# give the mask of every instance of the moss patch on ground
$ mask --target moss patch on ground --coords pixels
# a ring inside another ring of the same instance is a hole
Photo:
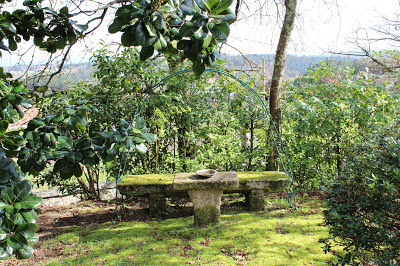
[[[328,237],[328,231],[323,222],[323,205],[321,200],[299,200],[301,207],[297,210],[288,207],[284,199],[278,199],[283,205],[277,204],[274,199],[267,199],[267,203],[274,207],[262,212],[246,212],[242,209],[236,209],[235,204],[230,207],[223,207],[220,225],[199,229],[193,226],[193,216],[189,217],[143,222],[109,222],[99,225],[91,225],[76,227],[64,231],[56,237],[45,241],[41,241],[40,245],[53,246],[58,246],[62,244],[63,248],[61,252],[48,257],[46,265],[58,265],[62,263],[68,265],[119,265],[123,264],[134,265],[153,265],[157,264],[174,265],[194,264],[199,265],[305,265],[318,265],[325,264],[334,259],[331,254],[324,254],[318,239]]]
[[[153,185],[154,184],[161,184],[159,185],[166,184],[172,184],[174,179],[174,174],[147,174],[143,175],[127,175],[122,178],[118,186],[142,185],[146,185],[149,184]]]

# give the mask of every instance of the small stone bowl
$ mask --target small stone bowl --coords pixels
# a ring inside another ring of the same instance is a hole
[[[202,169],[204,170],[200,170],[196,172],[197,176],[201,177],[202,178],[209,178],[216,174],[217,172],[216,170],[210,169]]]

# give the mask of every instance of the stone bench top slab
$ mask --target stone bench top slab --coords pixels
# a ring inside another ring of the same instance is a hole
[[[265,171],[263,172],[237,172],[237,176],[239,180],[240,183],[243,183],[251,181],[274,181],[285,180],[289,179],[287,174],[283,172],[273,171]]]
[[[195,173],[177,173],[175,176],[173,186],[172,188],[175,190],[205,190],[209,189],[218,190],[230,190],[238,188],[239,184],[239,181],[235,172],[217,172],[215,175],[209,178],[202,178],[198,177]]]
[[[166,185],[171,184],[172,186],[174,179],[175,174],[145,174],[141,175],[128,175],[123,177],[119,183],[119,186],[133,186],[138,185],[143,186],[150,185],[148,186],[155,185]]]

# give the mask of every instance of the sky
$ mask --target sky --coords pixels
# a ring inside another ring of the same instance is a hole
[[[299,0],[295,27],[289,47],[288,54],[307,55],[315,55],[328,54],[332,52],[345,52],[354,51],[355,47],[352,41],[357,34],[363,33],[362,28],[369,30],[372,26],[380,23],[383,16],[390,17],[400,8],[399,0]],[[269,1],[259,10],[261,0],[246,0],[242,7],[238,21],[231,25],[231,32],[227,44],[223,46],[222,52],[232,54],[274,54],[279,37],[281,24],[283,14],[277,18],[276,13],[276,8],[273,1]],[[105,21],[104,26],[83,42],[73,48],[70,58],[73,63],[86,62],[90,57],[91,52],[102,47],[100,43],[120,42],[120,34],[108,34],[107,27],[112,21],[112,16]],[[0,60],[0,65],[7,66],[16,64],[16,56],[3,51],[3,56]],[[25,54],[21,63],[29,64],[32,57],[33,48]],[[48,53],[41,53],[37,52],[36,63],[45,62]],[[385,45],[372,48],[378,49],[391,48]]]
[[[289,47],[289,53],[293,54],[316,55],[325,54],[329,52],[346,52],[354,50],[355,47],[352,41],[357,35],[363,32],[359,29],[368,29],[374,25],[381,23],[381,17],[393,17],[394,12],[400,10],[399,0],[299,0],[299,4],[297,10],[298,14],[295,21],[295,27]],[[280,25],[277,25],[275,17],[263,17],[263,20],[255,16],[254,18],[245,20],[240,20],[231,26],[231,34],[227,43],[244,53],[274,53],[280,32]],[[242,6],[243,13],[249,9]],[[230,52],[235,53],[234,49],[225,49]],[[387,48],[384,46],[377,46],[377,49]]]

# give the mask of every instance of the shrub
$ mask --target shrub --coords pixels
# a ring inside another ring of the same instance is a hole
[[[332,252],[338,256],[340,262],[344,264],[349,263],[353,264],[364,263],[376,263],[380,265],[393,265],[399,262],[400,255],[400,134],[398,125],[390,128],[376,130],[364,137],[364,144],[358,144],[348,158],[341,172],[327,188],[327,209],[325,213],[325,220],[329,229],[331,241],[326,239],[321,241],[326,243],[325,252]],[[334,252],[331,244],[332,240],[338,244],[344,247],[344,252]]]

